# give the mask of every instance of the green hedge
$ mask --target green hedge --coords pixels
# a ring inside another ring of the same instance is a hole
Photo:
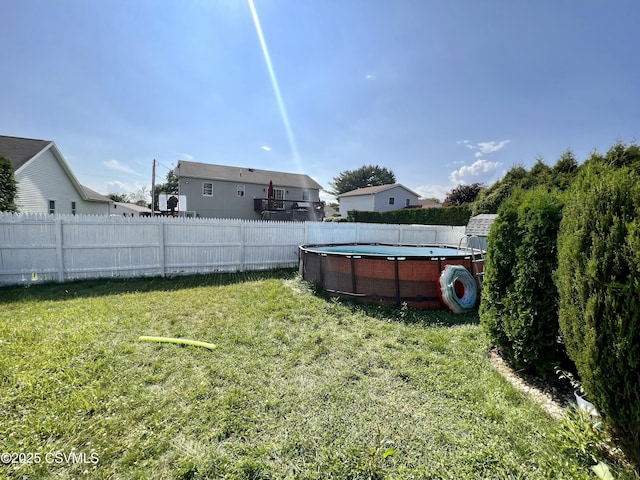
[[[569,355],[575,363],[585,391],[616,435],[631,459],[640,464],[640,174],[627,168],[613,169],[609,166],[593,164],[583,170],[579,178],[572,186],[565,210],[559,237],[559,265],[556,280],[560,297],[559,321]]]
[[[559,342],[558,297],[554,276],[557,264],[557,236],[562,214],[562,202],[559,194],[537,189],[514,197],[502,206],[489,236],[485,280],[480,310],[481,321],[492,339],[516,368],[528,370],[546,378],[553,378],[557,367],[567,361],[563,345]]]
[[[471,217],[471,211],[470,206],[466,205],[435,208],[410,208],[384,212],[359,211],[353,210],[348,212],[348,218],[350,222],[367,223],[407,224],[442,225],[457,226],[466,225]]]
[[[518,240],[518,214],[516,201],[511,201],[502,205],[498,215],[492,225],[488,236],[483,286],[479,311],[481,323],[493,344],[499,346],[504,356],[508,358],[513,358],[514,354],[504,326],[510,313],[505,305],[504,300],[511,292],[513,285],[513,274],[516,262],[516,251],[515,246]]]

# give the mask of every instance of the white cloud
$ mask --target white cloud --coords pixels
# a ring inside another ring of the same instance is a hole
[[[459,145],[462,145],[469,149],[473,149],[477,148],[468,141],[470,140],[460,140],[455,142]]]
[[[110,182],[106,182],[107,188],[108,186],[109,191],[120,192],[125,192],[129,191],[129,186],[123,182],[117,181],[108,181]]]
[[[263,150],[268,152],[272,150],[271,147],[270,147],[266,145],[262,145],[264,146],[259,147]]]
[[[103,162],[103,163],[107,168],[118,171],[133,175],[142,176],[132,169],[117,160],[113,159]]]
[[[374,75],[369,73],[370,74],[366,74],[365,77],[368,80],[370,80],[374,79]]]
[[[465,165],[451,173],[449,178],[455,185],[462,184],[468,184],[477,182],[484,183],[491,179],[495,174],[496,171],[501,164],[498,162],[493,162],[483,159],[479,159],[470,166]]]
[[[444,200],[453,187],[444,185],[437,185],[424,185],[416,187],[410,189],[419,194],[421,198],[436,198],[442,201]]]
[[[180,156],[181,159],[187,161],[191,161],[195,158],[194,157],[186,153],[181,153]]]
[[[455,185],[477,183],[475,182],[486,183],[494,179],[496,171],[500,164],[499,162],[494,162],[484,159],[485,155],[491,154],[504,148],[511,140],[481,142],[473,144],[466,140],[459,140],[456,143],[474,151],[474,157],[476,161],[470,165],[464,165],[450,174],[449,178]]]
[[[323,201],[327,203],[338,203],[338,201],[335,196],[334,196],[328,192],[322,189],[321,189],[319,193],[320,202],[321,201]]]
[[[472,144],[467,140],[460,140],[455,142],[459,145],[462,145],[471,150],[476,150],[475,157],[479,158],[486,154],[493,153],[502,149],[511,141],[509,140],[496,141],[484,142],[480,142],[476,144]]]
[[[505,147],[511,140],[502,140],[504,141],[497,142],[493,141],[489,142],[482,142],[477,144],[477,147],[481,153],[486,154],[495,152]]]
[[[133,180],[132,182],[124,182],[117,180],[110,180],[112,181],[107,181],[99,185],[91,186],[89,187],[105,195],[109,193],[120,193],[132,195],[140,192],[144,187],[146,193],[150,192],[150,186],[144,184],[137,180]]]

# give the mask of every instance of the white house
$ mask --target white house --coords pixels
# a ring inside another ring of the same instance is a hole
[[[80,184],[62,155],[53,141],[6,136],[0,136],[0,155],[10,160],[14,169],[17,186],[17,193],[15,202],[19,212],[23,213],[66,214],[87,214],[110,215],[110,199]]]
[[[146,207],[135,204],[123,202],[113,202],[111,208],[111,215],[126,216],[151,216],[151,209]]]
[[[399,183],[378,186],[361,188],[337,196],[339,203],[339,211],[341,217],[347,217],[348,212],[352,210],[381,212],[401,209],[407,207],[413,207],[418,206],[418,201],[419,195]]]

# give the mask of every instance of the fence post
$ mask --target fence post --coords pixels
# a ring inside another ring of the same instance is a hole
[[[65,278],[64,271],[63,243],[63,226],[61,217],[57,216],[55,219],[56,243],[57,271],[57,282],[63,283]]]
[[[245,271],[246,251],[246,237],[245,239],[246,224],[247,222],[245,220],[239,219],[240,235],[240,240],[241,244],[240,249],[240,263],[239,267],[241,273]]]
[[[160,274],[163,279],[166,275],[165,254],[165,229],[164,227],[165,223],[160,216],[160,220],[158,224],[159,229],[158,242],[158,249],[159,253],[158,258],[159,258]]]

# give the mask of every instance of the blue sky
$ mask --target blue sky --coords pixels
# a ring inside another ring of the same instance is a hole
[[[426,197],[442,198],[459,183],[494,182],[516,163],[530,167],[541,156],[550,166],[569,147],[581,162],[595,149],[605,151],[617,141],[635,142],[640,134],[640,38],[637,34],[640,2],[631,0],[253,0],[274,76],[270,73],[249,0],[3,0],[0,44],[4,67],[0,76],[0,134],[54,140],[81,183],[102,193],[131,192],[151,184],[152,159],[160,161],[159,179],[180,159],[309,174],[328,190],[330,181],[341,172],[373,163],[393,170],[399,182]]]

